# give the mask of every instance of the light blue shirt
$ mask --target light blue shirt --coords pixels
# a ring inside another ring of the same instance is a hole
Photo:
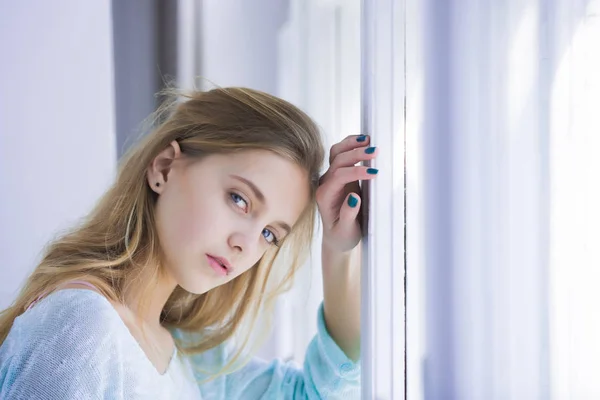
[[[360,366],[349,359],[328,334],[324,324],[322,304],[318,313],[318,331],[308,347],[303,368],[277,360],[269,362],[254,358],[240,370],[205,383],[199,384],[205,377],[198,370],[217,370],[227,359],[227,346],[224,344],[202,354],[190,357],[180,357],[176,352],[163,375],[156,370],[117,312],[106,298],[94,291],[82,289],[64,289],[52,293],[16,319],[8,336],[0,348],[0,398],[4,400],[13,399],[90,399],[191,399],[341,399],[348,400],[360,398]],[[182,338],[181,332],[175,331],[174,335]]]

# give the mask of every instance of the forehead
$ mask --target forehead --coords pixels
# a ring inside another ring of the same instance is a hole
[[[216,174],[221,182],[243,188],[247,195],[254,195],[252,187],[246,184],[244,180],[251,182],[264,196],[263,210],[271,216],[287,223],[291,226],[296,222],[309,200],[309,185],[307,172],[298,165],[287,159],[270,151],[260,150],[248,150],[236,153],[213,155],[206,159],[209,165],[213,165],[217,169]]]

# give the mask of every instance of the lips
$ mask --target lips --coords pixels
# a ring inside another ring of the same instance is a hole
[[[229,274],[232,270],[232,268],[230,264],[227,259],[207,254],[207,256],[209,260],[209,262],[211,261],[215,262],[222,268],[225,273]]]

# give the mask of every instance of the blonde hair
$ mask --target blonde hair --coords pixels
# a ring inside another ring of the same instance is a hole
[[[0,345],[4,342],[16,317],[21,314],[40,296],[71,280],[84,279],[95,285],[106,297],[115,302],[123,302],[124,285],[133,281],[142,268],[153,268],[152,274],[156,278],[160,272],[160,249],[154,216],[154,207],[157,195],[147,186],[146,171],[153,159],[173,141],[177,141],[184,155],[198,159],[214,153],[231,153],[252,149],[268,150],[286,158],[308,172],[311,201],[280,247],[268,251],[257,264],[233,280],[200,295],[192,294],[177,286],[165,305],[161,317],[162,326],[186,333],[202,333],[201,339],[191,343],[176,339],[178,348],[186,355],[200,354],[228,340],[247,320],[252,326],[262,311],[272,310],[274,297],[288,289],[296,270],[305,262],[312,241],[316,211],[315,193],[324,156],[323,144],[318,128],[306,114],[288,102],[260,91],[244,88],[218,88],[208,91],[183,94],[167,90],[168,99],[154,115],[155,129],[129,150],[120,164],[116,180],[80,225],[49,245],[40,263],[29,277],[12,305],[0,313]],[[288,268],[276,282],[269,281],[274,265],[283,251],[289,259]],[[141,309],[148,301],[156,280],[141,287]],[[250,331],[242,332],[244,346],[248,342]],[[232,365],[241,353],[241,348],[228,365]]]

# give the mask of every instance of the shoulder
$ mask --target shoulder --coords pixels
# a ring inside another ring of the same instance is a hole
[[[122,371],[124,336],[122,332],[124,328],[116,311],[104,296],[91,290],[71,289],[63,289],[50,294],[16,319],[7,338],[0,348],[0,397],[20,398],[73,398],[76,393],[89,393],[89,398],[121,391],[130,383]]]
[[[64,352],[74,351],[91,352],[109,345],[113,340],[122,330],[122,324],[119,315],[110,302],[101,294],[92,290],[78,289],[63,289],[52,293],[43,298],[32,308],[17,318],[14,323],[13,328],[21,345],[29,348],[43,346],[59,348]]]
[[[79,326],[83,329],[95,328],[97,329],[101,326],[111,325],[117,322],[118,314],[113,306],[106,297],[95,291],[88,289],[65,288],[54,292],[46,296],[18,318],[20,324],[35,326],[43,325],[45,332],[54,327],[62,329],[71,326]]]

